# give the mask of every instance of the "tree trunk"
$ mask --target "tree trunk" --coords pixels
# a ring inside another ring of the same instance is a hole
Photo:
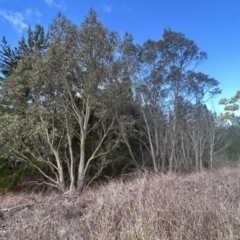
[[[72,148],[72,140],[69,132],[68,129],[69,130],[67,126],[67,131],[68,131],[67,134],[69,148],[70,160],[69,172],[70,176],[70,189],[68,190],[72,191],[75,190],[75,185],[74,170],[74,160]]]
[[[87,131],[90,114],[90,106],[88,100],[87,100],[85,104],[85,114],[83,110],[82,115],[82,116],[79,120],[81,130],[80,149],[80,159],[78,171],[77,190],[77,191],[81,192],[83,189],[85,177],[85,150]]]
[[[169,172],[172,172],[173,170],[173,163],[175,152],[176,136],[176,121],[174,116],[173,134],[172,145],[170,157],[169,162]]]
[[[78,171],[77,189],[77,191],[81,192],[83,188],[84,182],[84,173],[85,157],[85,136],[82,136],[81,138],[80,155],[80,161]]]

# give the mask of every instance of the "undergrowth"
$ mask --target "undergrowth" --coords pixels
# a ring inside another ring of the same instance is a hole
[[[30,239],[54,239],[113,240],[158,240],[185,240],[222,239],[231,240],[240,239],[240,168],[230,169],[226,168],[210,172],[198,173],[187,175],[179,175],[175,174],[163,175],[146,174],[128,181],[113,181],[105,185],[87,189],[79,196],[60,196],[54,193],[46,195],[33,193],[29,194],[23,193],[16,194],[8,193],[0,195],[0,239]],[[15,211],[13,206],[26,206],[19,210]]]

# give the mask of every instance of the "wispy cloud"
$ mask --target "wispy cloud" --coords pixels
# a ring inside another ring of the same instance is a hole
[[[27,18],[29,18],[33,16],[33,15],[37,17],[41,17],[42,15],[39,11],[35,9],[36,10],[34,10],[30,8],[28,8],[27,10],[26,8],[25,14]]]
[[[53,5],[53,0],[43,0],[49,5]]]
[[[53,6],[57,8],[62,8],[60,9],[66,10],[67,7],[65,1],[61,1],[60,3],[55,2],[57,1],[51,0],[44,0],[44,2],[50,6]]]
[[[1,16],[7,20],[15,26],[13,27],[17,27],[15,28],[20,32],[24,29],[28,27],[29,26],[25,23],[24,18],[22,14],[23,13],[18,12],[4,11],[0,11],[0,16]]]
[[[112,6],[108,5],[105,5],[103,9],[105,10],[103,11],[106,11],[108,13],[112,12]]]

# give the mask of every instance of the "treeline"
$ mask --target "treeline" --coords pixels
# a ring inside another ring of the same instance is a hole
[[[90,10],[82,24],[77,26],[60,13],[53,20],[46,33],[41,25],[37,24],[34,29],[29,28],[27,38],[22,37],[16,48],[11,48],[4,37],[1,45],[0,58],[1,81],[0,152],[0,182],[2,188],[14,185],[22,175],[27,175],[34,171],[42,174],[44,183],[56,188],[61,192],[72,191],[80,191],[91,182],[131,171],[140,172],[144,169],[160,172],[180,172],[201,171],[205,168],[212,169],[218,159],[230,160],[235,159],[239,151],[237,147],[229,152],[239,138],[238,133],[239,120],[235,117],[234,124],[226,126],[217,120],[217,116],[206,107],[205,101],[220,93],[218,81],[201,72],[196,72],[196,67],[207,59],[207,54],[199,49],[195,42],[186,38],[184,34],[167,29],[159,41],[148,40],[141,45],[135,44],[132,35],[127,33],[122,37],[104,27],[98,19],[95,11]]]

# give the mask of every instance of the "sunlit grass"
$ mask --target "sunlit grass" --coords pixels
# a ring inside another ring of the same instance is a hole
[[[88,189],[80,196],[59,196],[55,194],[48,195],[23,193],[19,194],[8,193],[0,197],[0,209],[8,208],[22,204],[34,205],[15,212],[9,212],[0,218],[0,239],[86,239],[107,240],[117,239],[121,240],[158,239],[164,240],[171,239],[202,239],[224,239],[228,240],[240,238],[240,168],[230,169],[225,168],[220,170],[200,174],[182,175],[152,175],[148,174],[141,177],[126,181],[114,181],[105,185]]]

